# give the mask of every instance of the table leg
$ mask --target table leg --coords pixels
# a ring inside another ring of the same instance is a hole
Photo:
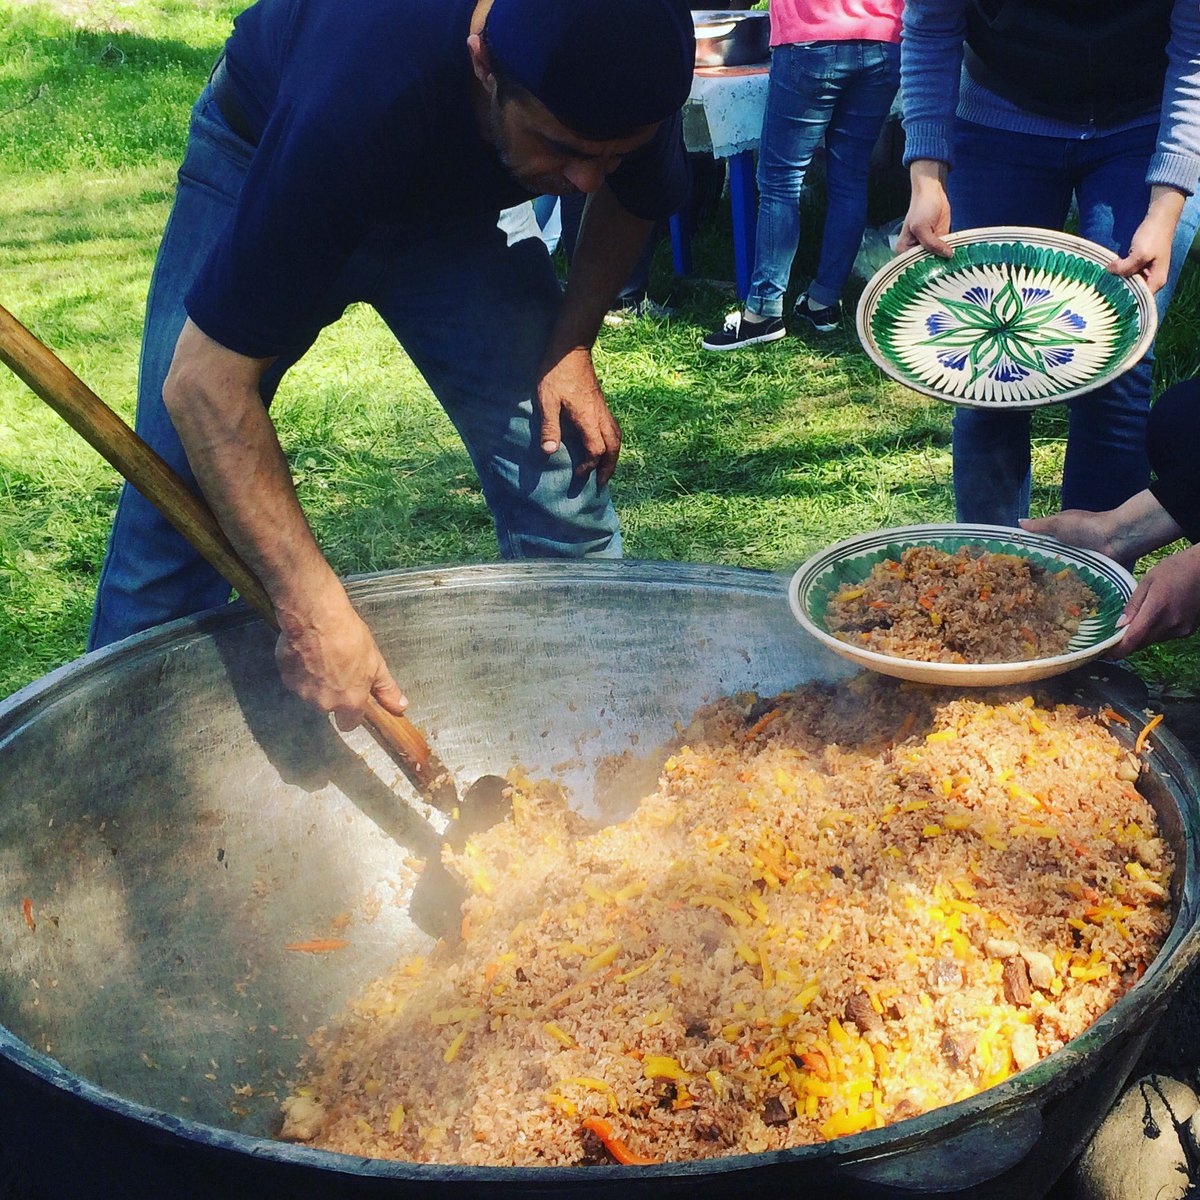
[[[690,224],[686,206],[669,218],[669,227],[672,250],[673,270],[676,275],[690,275],[692,271],[692,259],[690,233]]]
[[[747,150],[730,157],[730,186],[737,294],[743,301],[749,293],[753,269],[757,208],[753,151]]]

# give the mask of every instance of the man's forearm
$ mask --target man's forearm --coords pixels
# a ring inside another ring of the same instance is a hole
[[[552,350],[562,354],[574,349],[591,347],[608,309],[633,270],[655,223],[636,217],[624,209],[605,183],[590,199],[584,215],[571,265],[562,311],[552,338]]]
[[[322,555],[298,501],[286,459],[257,390],[257,381],[234,364],[234,369],[222,373],[222,357],[206,357],[203,334],[191,327],[181,338],[182,349],[164,388],[164,397],[199,484],[224,533],[269,593],[282,628],[289,633],[310,624],[314,614],[330,604],[345,604],[344,591]],[[189,339],[198,349],[197,356],[188,355]]]

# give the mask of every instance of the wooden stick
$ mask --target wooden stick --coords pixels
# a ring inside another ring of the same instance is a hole
[[[278,628],[272,604],[264,588],[227,539],[206,503],[186,485],[176,472],[20,322],[0,306],[0,359],[149,501],[273,628]],[[393,715],[372,696],[367,702],[366,723],[373,736],[401,768],[416,788],[438,807],[448,812],[458,800],[453,780],[418,728],[405,717]]]

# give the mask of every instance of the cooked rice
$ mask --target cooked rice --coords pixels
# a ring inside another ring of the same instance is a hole
[[[1022,556],[960,548],[954,555],[929,545],[905,548],[898,561],[890,558],[874,565],[862,584],[847,584],[828,600],[828,630],[846,642],[888,655],[925,661],[956,663],[1014,662],[1064,654],[1083,617],[1096,609],[1097,597],[1070,567],[1054,573]]]
[[[461,944],[439,946],[373,983],[338,1023],[315,1034],[303,1084],[287,1102],[285,1134],[356,1156],[461,1164],[564,1165],[610,1160],[583,1121],[603,1117],[631,1151],[648,1158],[678,1160],[778,1149],[880,1127],[991,1087],[1078,1035],[1138,979],[1168,932],[1172,856],[1135,784],[1138,761],[1106,730],[1105,717],[1009,692],[969,698],[862,675],[848,684],[806,686],[767,701],[728,697],[700,712],[667,761],[656,791],[620,822],[599,828],[570,811],[554,784],[515,779],[513,816],[446,860],[469,886]]]

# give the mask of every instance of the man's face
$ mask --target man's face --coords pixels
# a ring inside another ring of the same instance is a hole
[[[489,138],[496,147],[503,164],[518,182],[532,194],[568,195],[595,192],[607,176],[615,170],[625,156],[648,142],[657,130],[657,124],[646,126],[625,137],[603,141],[589,141],[572,132],[554,117],[545,106],[531,96],[499,102],[494,93],[490,97],[488,124]]]

